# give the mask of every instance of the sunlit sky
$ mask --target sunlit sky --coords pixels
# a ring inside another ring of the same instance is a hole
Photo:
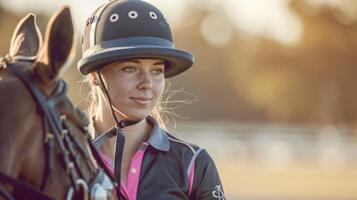
[[[218,0],[194,0],[195,3],[210,9],[215,9],[218,5],[224,8],[227,15],[234,25],[242,31],[252,34],[261,35],[268,37],[289,45],[293,45],[297,43],[303,30],[299,18],[293,13],[288,10],[288,0],[226,0],[222,1]],[[0,0],[3,6],[11,10],[22,13],[33,12],[45,12],[50,13],[54,11],[63,4],[67,4],[71,7],[77,29],[80,33],[85,21],[89,16],[93,10],[106,1],[102,0],[46,0]],[[214,16],[209,16],[202,24],[201,30],[206,39],[213,43],[224,45],[231,37],[232,30],[226,24],[222,24],[218,14],[218,18]],[[162,10],[171,24],[178,24],[183,18],[189,0],[147,0]],[[335,0],[314,0],[314,5],[318,5],[322,3],[327,3],[334,6],[340,6],[348,0],[341,1]],[[346,12],[350,12],[348,6],[345,6]],[[218,31],[222,34],[218,37]]]

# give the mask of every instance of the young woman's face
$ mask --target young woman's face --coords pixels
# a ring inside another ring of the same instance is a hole
[[[131,119],[143,119],[152,111],[163,92],[165,83],[164,73],[165,67],[165,61],[158,59],[129,59],[131,60],[119,61],[109,64],[101,69],[101,74],[106,85],[113,104],[114,106]]]

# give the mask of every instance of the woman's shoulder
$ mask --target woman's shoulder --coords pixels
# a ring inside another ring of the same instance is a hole
[[[182,154],[186,155],[183,157],[189,157],[192,162],[198,158],[200,159],[198,160],[203,160],[210,161],[212,160],[210,156],[207,151],[203,148],[197,145],[186,141],[177,137],[170,133],[166,131],[165,131],[168,137],[170,146],[170,152],[177,154]]]
[[[201,149],[198,145],[190,143],[182,139],[175,136],[167,131],[165,131],[168,137],[170,145],[171,148],[169,149],[173,148],[173,150],[179,149],[181,150],[188,151],[194,154],[199,150]]]

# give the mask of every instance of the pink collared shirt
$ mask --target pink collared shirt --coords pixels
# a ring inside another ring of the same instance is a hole
[[[142,163],[145,151],[149,143],[143,142],[140,147],[131,160],[129,170],[127,177],[127,181],[126,185],[121,179],[120,187],[120,191],[123,196],[128,200],[136,200],[137,196],[139,181]],[[99,153],[109,171],[114,175],[114,164],[112,160],[112,159],[107,156],[101,151],[99,151]]]

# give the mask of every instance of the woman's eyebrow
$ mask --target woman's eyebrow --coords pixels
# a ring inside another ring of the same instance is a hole
[[[165,61],[157,61],[159,62],[155,62],[153,65],[153,66],[158,65],[164,65],[165,63]]]

